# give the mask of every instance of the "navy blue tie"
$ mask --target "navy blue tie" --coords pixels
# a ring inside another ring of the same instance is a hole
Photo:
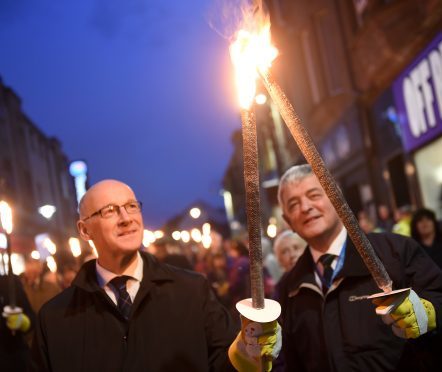
[[[333,261],[337,256],[332,254],[323,254],[319,259],[323,267],[323,275],[324,283],[326,288],[324,288],[325,290],[329,288],[331,284],[332,274],[333,276],[333,271],[334,271],[331,265]]]
[[[117,290],[118,294],[117,301],[117,305],[120,312],[125,319],[128,319],[132,305],[132,301],[128,292],[127,293],[126,284],[127,280],[131,278],[128,276],[118,276],[113,279],[110,282],[115,289]]]

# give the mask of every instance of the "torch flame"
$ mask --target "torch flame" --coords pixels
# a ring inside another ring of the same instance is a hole
[[[3,201],[0,201],[0,214],[1,224],[4,230],[7,234],[11,234],[13,228],[12,219],[12,210],[7,202]]]
[[[239,96],[239,101],[241,108],[246,109],[251,108],[256,91],[256,80],[258,77],[258,70],[263,72],[270,68],[272,62],[276,57],[278,53],[277,49],[271,44],[270,26],[270,22],[266,22],[257,32],[252,32],[245,29],[239,30],[234,41],[230,47],[230,53],[233,64],[235,68],[235,72],[236,84]]]

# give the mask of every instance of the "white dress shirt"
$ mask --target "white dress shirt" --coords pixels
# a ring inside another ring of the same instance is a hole
[[[114,277],[125,275],[130,277],[127,281],[126,286],[132,302],[134,302],[135,297],[139,289],[141,281],[143,277],[143,260],[139,252],[137,252],[137,261],[136,265],[134,269],[129,268],[120,275],[118,275],[104,268],[96,261],[97,280],[100,287],[103,288],[106,293],[117,306],[117,301],[118,293],[114,286],[108,284]]]
[[[321,274],[323,273],[323,269],[322,265],[318,262],[320,257],[325,254],[332,254],[336,256],[333,261],[331,265],[332,269],[335,270],[338,260],[344,246],[345,242],[347,238],[347,231],[344,226],[338,235],[331,244],[327,251],[323,252],[316,250],[311,247],[309,247],[311,253],[316,266]],[[317,271],[315,271],[315,276],[316,282],[321,289],[322,285],[321,279]]]

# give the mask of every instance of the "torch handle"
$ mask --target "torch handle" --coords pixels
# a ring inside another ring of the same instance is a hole
[[[9,299],[9,303],[11,308],[15,308],[16,306],[16,296],[15,285],[12,267],[12,255],[11,246],[10,235],[6,233],[7,244],[8,264],[8,281]]]
[[[386,293],[392,291],[392,282],[384,266],[378,257],[366,236],[362,231],[355,217],[342,194],[334,179],[326,167],[311,138],[282,89],[274,80],[270,73],[259,71],[265,86],[274,102],[277,106],[283,119],[305,158],[312,168],[322,186],[347,230],[350,237],[379,288]]]
[[[241,114],[243,143],[244,169],[244,177],[246,196],[246,209],[249,240],[250,276],[252,304],[253,308],[258,309],[264,308],[264,294],[263,281],[262,260],[261,237],[260,202],[259,183],[258,154],[257,145],[256,122],[255,113],[251,110],[242,109]]]

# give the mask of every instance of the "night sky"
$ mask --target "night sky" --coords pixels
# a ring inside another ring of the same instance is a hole
[[[46,135],[58,137],[69,160],[83,159],[88,162],[91,183],[107,178],[119,179],[131,185],[144,206],[145,223],[148,228],[156,228],[199,198],[217,206],[222,206],[220,191],[222,178],[232,152],[231,133],[240,126],[227,41],[208,25],[216,13],[212,1],[196,0],[57,0],[0,0],[0,75],[5,85],[11,87],[22,100],[23,111]]]

